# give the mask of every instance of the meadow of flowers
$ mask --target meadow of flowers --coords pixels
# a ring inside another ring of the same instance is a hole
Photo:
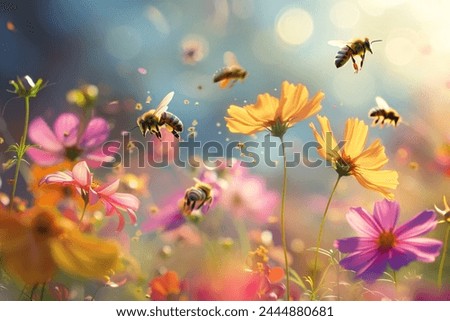
[[[446,197],[450,197],[450,134],[448,124],[450,98],[448,45],[435,40],[445,27],[425,18],[440,14],[430,9],[426,12],[417,1],[341,1],[327,5],[326,15],[294,1],[259,9],[258,1],[222,1],[204,7],[204,22],[210,31],[195,25],[188,32],[174,22],[171,30],[170,17],[177,17],[187,25],[194,20],[179,15],[183,5],[148,5],[146,16],[155,33],[164,35],[159,46],[157,35],[152,40],[159,50],[184,34],[177,50],[153,53],[143,59],[112,43],[121,41],[120,30],[106,38],[108,53],[117,59],[118,84],[95,76],[96,82],[89,80],[90,69],[71,86],[54,85],[58,80],[29,69],[18,75],[8,68],[9,82],[0,83],[5,110],[0,123],[2,158],[0,202],[0,299],[5,300],[332,300],[450,300],[448,244],[450,231],[450,209]],[[333,62],[338,48],[310,44],[323,41],[312,26],[326,31],[326,18],[335,26],[325,32],[327,37],[346,36],[385,37],[381,43],[374,43],[362,67],[360,55],[347,43],[356,58],[337,70]],[[368,116],[377,96],[384,96],[401,116],[399,123],[381,126]],[[385,23],[378,33],[376,27],[402,10],[416,13],[412,18],[398,18],[401,27]],[[221,56],[236,58],[229,49],[233,48],[240,61],[222,68]],[[211,56],[216,55],[218,73],[205,76]],[[111,88],[128,86],[128,81],[142,83],[129,92],[122,88],[119,96]],[[4,32],[20,34],[12,15]],[[240,33],[248,34],[252,48],[233,38]],[[257,27],[269,18],[271,33]],[[347,11],[356,10],[360,18],[353,22]],[[415,29],[409,27],[410,19],[423,23]],[[124,21],[131,24],[135,13],[132,9]],[[101,3],[92,11],[109,13]],[[258,42],[264,39],[272,44],[270,50]],[[332,66],[322,72],[314,70],[323,64]],[[237,19],[240,31],[233,28],[232,20]],[[303,34],[311,21],[311,32]],[[125,32],[133,42],[135,34]],[[69,5],[62,12],[73,12]],[[224,79],[215,80],[221,72]]]

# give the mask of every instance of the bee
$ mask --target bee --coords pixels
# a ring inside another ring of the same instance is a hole
[[[206,211],[208,210],[213,200],[212,192],[212,188],[209,184],[202,182],[194,177],[196,184],[192,187],[188,188],[185,193],[183,209],[184,213],[190,214],[192,211],[197,210],[201,208],[205,205],[207,205]]]
[[[146,112],[137,118],[137,126],[140,130],[143,136],[145,137],[148,131],[154,134],[161,140],[161,136],[160,127],[164,127],[170,131],[179,140],[179,132],[183,132],[183,126],[182,122],[178,117],[171,113],[167,111],[168,105],[174,96],[174,92],[172,91],[165,96],[156,109],[152,109]]]
[[[372,43],[383,41],[381,40],[376,40],[369,42],[368,38],[363,39],[356,39],[352,41],[348,42],[341,41],[337,40],[329,41],[328,44],[333,46],[337,46],[341,48],[338,52],[335,58],[335,64],[336,68],[339,68],[346,64],[349,59],[351,59],[353,63],[353,67],[356,73],[362,69],[365,57],[366,51],[368,51],[373,54],[371,47]],[[359,70],[357,63],[356,65],[355,56],[360,56],[361,60]]]
[[[374,118],[372,125],[373,127],[379,124],[382,129],[385,123],[389,125],[390,124],[396,127],[401,121],[401,117],[397,111],[388,105],[386,101],[378,95],[375,99],[378,106],[373,108],[369,111],[369,117]]]
[[[224,52],[224,61],[225,67],[216,72],[213,79],[213,83],[218,83],[220,88],[232,88],[237,81],[239,80],[243,81],[247,76],[247,72],[239,63],[234,53],[230,51]]]

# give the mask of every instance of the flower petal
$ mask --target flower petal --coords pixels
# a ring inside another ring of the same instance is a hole
[[[340,252],[347,253],[359,251],[364,252],[371,250],[376,249],[378,246],[374,238],[364,237],[352,237],[348,238],[342,239],[334,241],[334,247],[336,247]]]
[[[30,139],[33,143],[38,145],[44,150],[51,153],[58,153],[63,150],[63,146],[61,142],[57,138],[44,120],[40,116],[32,121],[29,125],[28,135]]]
[[[276,114],[278,109],[279,103],[278,98],[274,97],[267,93],[263,94],[257,95],[257,102],[253,105],[249,105],[244,107],[247,111],[249,115],[257,121],[261,123],[266,124],[270,123],[276,120]]]
[[[318,152],[321,157],[325,159],[332,160],[330,157],[332,151],[336,149],[337,145],[336,140],[333,134],[328,118],[324,116],[317,115],[317,118],[321,127],[321,132],[320,135],[313,123],[310,123],[310,126],[316,139],[320,146],[320,148],[318,148]]]
[[[388,200],[384,199],[384,200],[376,202],[374,206],[374,213],[373,211],[374,218],[383,229],[387,231],[393,230],[396,225],[398,219],[399,213],[399,206],[398,202]]]
[[[85,161],[81,161],[75,165],[72,171],[74,180],[82,187],[85,188],[90,188],[92,181],[92,174],[90,170]]]
[[[88,124],[80,140],[80,147],[84,149],[88,149],[95,148],[99,146],[104,142],[105,142],[109,135],[110,130],[108,124],[106,120],[102,118],[93,118]]]
[[[225,119],[227,123],[227,128],[233,133],[238,133],[250,135],[263,130],[267,129],[261,125],[248,125],[243,123],[239,121],[234,118],[225,117]]]
[[[345,144],[344,145],[344,151],[345,155],[350,157],[353,159],[359,156],[363,150],[366,141],[368,130],[368,126],[364,122],[359,120],[356,118],[351,118],[347,120],[345,128],[344,137]]]
[[[112,195],[113,194],[118,190],[120,183],[120,179],[117,179],[109,183],[106,183],[97,188],[95,188],[95,192],[101,195],[108,196]]]
[[[71,233],[67,233],[64,238],[55,238],[50,243],[52,256],[59,267],[70,274],[90,278],[98,279],[102,280],[113,271],[117,269],[119,254],[119,247],[117,243],[112,241],[105,241],[73,231]]]
[[[387,256],[382,254],[376,250],[371,251],[363,252],[358,251],[351,254],[345,258],[340,261],[341,266],[342,266],[346,269],[351,270],[356,272],[356,276],[368,282],[372,282],[379,278],[385,270],[388,262],[387,260]]]
[[[436,215],[433,211],[427,210],[420,213],[406,222],[400,226],[394,231],[397,236],[398,240],[406,240],[409,238],[413,238],[424,234],[434,229],[437,224]]]
[[[59,142],[61,142],[64,146],[68,147],[76,145],[78,138],[78,133],[80,121],[78,116],[72,113],[62,113],[56,120],[54,124],[54,131],[57,138]]]
[[[101,149],[89,152],[83,156],[84,159],[87,163],[90,168],[97,168],[101,166],[104,162],[108,163],[112,163],[118,160],[113,156],[111,155],[116,155],[118,154],[114,154],[118,152],[119,148],[114,146],[108,146],[107,149],[108,154],[112,156],[105,155]]]
[[[378,170],[388,162],[388,159],[385,153],[385,149],[380,140],[376,139],[368,148],[357,157],[353,160],[355,165],[363,169]]]
[[[62,162],[64,160],[64,156],[61,149],[61,152],[57,152],[45,150],[42,150],[35,147],[31,147],[27,150],[27,154],[32,160],[32,161],[41,166],[50,166],[55,165]]]
[[[399,242],[395,249],[408,253],[412,256],[414,256],[415,260],[421,261],[427,263],[434,262],[436,257],[439,256],[442,245],[442,241],[426,238],[409,238],[409,239]]]
[[[391,170],[369,170],[358,168],[354,168],[353,175],[362,186],[368,189],[374,190],[380,192],[385,197],[392,200],[394,197],[393,193],[390,191],[396,189],[398,182],[398,172]]]
[[[283,81],[281,87],[281,91],[278,112],[277,116],[284,121],[288,121],[301,110],[306,105],[308,98],[309,94],[307,89],[304,85],[300,84],[296,85],[290,83],[286,81]]]
[[[377,238],[382,231],[381,227],[378,224],[374,219],[367,211],[360,207],[352,207],[348,213],[346,214],[346,218],[348,222],[355,231],[361,236],[366,237]]]
[[[107,197],[107,200],[115,206],[124,209],[138,210],[140,202],[138,198],[135,196],[131,194],[127,193],[114,193],[114,194]]]
[[[60,171],[55,173],[47,175],[40,180],[39,185],[44,184],[42,183],[51,184],[57,183],[64,184],[72,184],[74,181],[74,179],[71,172],[70,171],[66,171],[64,172]]]
[[[400,246],[396,246],[395,248],[391,249],[390,254],[390,256],[388,260],[389,261],[389,265],[395,270],[399,270],[400,268],[405,266],[414,261],[417,259],[417,255],[412,251],[405,249],[404,249]]]

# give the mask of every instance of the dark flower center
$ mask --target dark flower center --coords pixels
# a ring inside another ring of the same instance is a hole
[[[84,151],[76,146],[72,146],[70,147],[66,147],[65,150],[65,157],[70,160],[72,161],[76,160],[82,153]]]
[[[45,212],[41,212],[33,219],[32,224],[34,232],[41,237],[52,237],[58,234],[58,229],[55,225],[55,223],[54,219],[50,214]]]
[[[383,251],[387,251],[391,249],[395,246],[396,242],[396,237],[392,231],[383,231],[379,236],[378,241],[379,249]]]

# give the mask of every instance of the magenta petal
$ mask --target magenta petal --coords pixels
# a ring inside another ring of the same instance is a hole
[[[118,190],[120,183],[120,179],[117,179],[113,181],[114,182],[104,184],[94,190],[99,194],[109,196],[113,194]]]
[[[396,247],[390,250],[392,251],[390,252],[391,256],[388,261],[389,261],[389,265],[395,270],[399,270],[402,267],[407,265],[411,262],[416,260],[417,256],[412,252],[408,250],[404,249],[400,247]]]
[[[90,187],[90,186],[92,182],[92,175],[85,161],[81,161],[74,166],[72,171],[73,173],[74,180],[82,187]]]
[[[388,257],[387,253],[377,253],[371,260],[367,261],[367,264],[359,270],[359,272],[355,275],[358,277],[369,283],[375,282],[383,273],[386,270],[388,262]]]
[[[101,144],[108,138],[109,134],[109,126],[107,122],[102,118],[93,118],[89,123],[80,141],[80,148],[87,149],[99,146]]]
[[[375,280],[380,277],[386,268],[387,262],[387,256],[379,252],[375,248],[375,250],[363,252],[355,252],[347,256],[347,257],[340,261],[341,266],[342,266],[346,269],[351,270],[356,272],[357,277],[364,279],[366,281],[371,282]]]
[[[54,124],[54,131],[57,138],[63,145],[67,147],[76,145],[78,138],[78,131],[80,120],[75,114],[71,113],[62,113],[56,120]]]
[[[372,238],[360,237],[352,237],[350,238],[342,239],[334,241],[334,245],[340,252],[347,253],[359,251],[365,252],[371,250],[376,249],[377,247],[376,241]]]
[[[31,158],[32,161],[41,166],[51,166],[59,163],[63,161],[65,156],[61,153],[57,152],[52,152],[44,150],[39,149],[34,147],[30,147],[27,151],[27,155]]]
[[[51,152],[57,153],[63,150],[63,146],[61,142],[60,142],[44,120],[40,116],[32,121],[29,125],[28,135],[30,139],[33,143],[38,145],[44,150]]]
[[[381,231],[380,227],[377,224],[374,220],[373,217],[362,208],[360,207],[352,207],[346,215],[347,220],[354,230],[356,230],[360,236],[369,236],[374,238],[378,237]]]
[[[427,210],[420,213],[397,228],[394,232],[397,236],[398,240],[405,240],[409,238],[416,237],[424,234],[434,229],[437,223],[436,218],[436,214],[432,211]]]
[[[396,248],[400,251],[408,252],[415,256],[416,260],[429,263],[430,262],[434,262],[435,258],[440,254],[440,250],[442,246],[442,242],[438,240],[431,239],[425,238],[410,238],[410,239],[400,242]]]
[[[137,217],[136,213],[132,210],[129,210],[128,208],[127,212],[129,216],[131,223],[131,224],[135,225],[137,221]]]
[[[384,200],[375,203],[374,210],[373,214],[374,218],[383,229],[388,231],[392,229],[396,226],[399,214],[399,206],[398,202],[386,200],[385,198]]]
[[[104,154],[102,150],[98,150],[86,153],[84,157],[87,163],[90,168],[96,168],[102,166],[103,162],[110,163],[115,162],[116,158],[112,155],[118,151],[118,148],[108,147],[108,153],[110,153],[110,156]]]

